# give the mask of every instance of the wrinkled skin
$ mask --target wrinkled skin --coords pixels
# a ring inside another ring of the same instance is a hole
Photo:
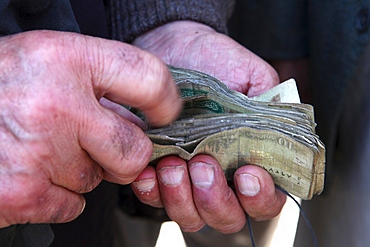
[[[210,156],[199,155],[187,162],[177,157],[166,157],[159,162],[156,168],[147,167],[133,183],[132,188],[136,195],[142,202],[157,207],[164,206],[169,216],[178,223],[183,231],[192,232],[199,230],[206,224],[223,233],[231,233],[239,231],[245,224],[245,211],[256,220],[265,220],[273,218],[279,214],[286,199],[285,195],[275,189],[272,179],[268,173],[261,168],[250,165],[243,166],[235,172],[235,194],[228,186],[224,175],[217,161]],[[198,70],[212,75],[223,81],[231,88],[250,96],[257,95],[276,85],[279,81],[277,74],[270,65],[225,35],[216,32],[211,28],[202,24],[188,21],[178,21],[157,28],[137,38],[133,44],[158,56],[165,62],[174,66]]]
[[[257,220],[269,219],[277,215],[285,201],[285,196],[276,191],[272,180],[268,173],[258,167],[248,165],[238,169],[235,175],[235,194],[227,185],[222,171],[216,160],[209,156],[200,155],[187,162],[177,157],[167,157],[161,160],[156,168],[146,166],[151,154],[151,142],[142,131],[143,123],[113,102],[135,106],[144,111],[154,125],[164,125],[175,119],[181,107],[177,93],[165,64],[155,57],[129,45],[75,34],[46,31],[33,31],[0,39],[0,114],[0,227],[22,223],[66,222],[75,219],[82,211],[85,203],[81,193],[91,191],[104,179],[115,183],[126,184],[134,181],[132,187],[139,199],[148,204],[159,207],[164,206],[172,219],[178,222],[184,231],[196,231],[206,224],[224,233],[237,232],[245,223],[245,211]],[[196,69],[214,75],[225,82],[232,88],[251,96],[261,93],[276,84],[278,80],[275,71],[266,63],[227,37],[201,24],[184,21],[164,25],[138,38],[133,44],[159,56],[165,62],[175,66]]]
[[[146,166],[152,151],[152,143],[135,123],[140,123],[135,117],[102,97],[109,99],[115,102],[134,106],[143,110],[154,124],[159,125],[167,124],[175,119],[181,107],[178,94],[166,65],[156,57],[135,47],[126,44],[69,33],[46,31],[34,31],[0,38],[0,228],[13,224],[34,223],[66,222],[74,219],[83,211],[85,200],[81,194],[92,190],[104,179],[115,183],[126,184],[132,182]]]

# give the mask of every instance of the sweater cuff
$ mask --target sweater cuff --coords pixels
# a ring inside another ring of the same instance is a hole
[[[222,33],[227,33],[227,21],[232,13],[234,5],[234,1],[216,0],[175,0],[157,0],[145,1],[123,0],[110,0],[109,6],[107,10],[111,25],[110,31],[113,39],[127,42],[131,42],[137,37],[146,32],[169,22],[181,20],[189,20],[199,22],[207,25]]]

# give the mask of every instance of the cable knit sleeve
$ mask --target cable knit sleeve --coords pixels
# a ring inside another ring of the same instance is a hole
[[[109,0],[107,10],[111,25],[110,30],[113,39],[130,42],[136,37],[154,28],[167,23],[178,20],[190,20],[206,24],[218,31],[223,33],[227,33],[227,20],[231,15],[234,5],[234,1],[226,0],[135,0]]]

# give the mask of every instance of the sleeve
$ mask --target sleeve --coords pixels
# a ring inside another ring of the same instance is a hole
[[[57,30],[64,31],[79,32],[79,28],[76,21],[69,1],[65,0],[54,1],[48,0],[37,0],[27,1],[23,0],[13,1],[0,1],[0,36],[4,36],[27,31],[34,30],[40,30],[44,29],[49,30]]]
[[[27,246],[30,247],[46,247],[50,245],[54,239],[54,235],[49,224],[25,224],[23,225],[12,225],[8,227],[4,228],[0,228],[0,246],[5,247]]]
[[[113,39],[130,42],[136,37],[154,28],[173,21],[180,20],[190,20],[203,23],[222,33],[227,33],[227,20],[230,16],[233,10],[234,5],[234,1],[226,0],[135,0],[109,0],[107,6],[107,12],[110,24],[110,31]]]

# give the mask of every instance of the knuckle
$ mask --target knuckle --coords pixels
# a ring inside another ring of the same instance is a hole
[[[229,214],[220,214],[218,217],[214,215],[212,219],[211,217],[207,223],[207,224],[214,228],[218,231],[225,234],[233,233],[238,231],[243,228],[243,227],[245,223],[245,217],[243,212],[238,212],[240,213],[233,214],[227,213]]]
[[[36,129],[45,130],[50,128],[50,124],[55,124],[58,120],[63,118],[61,115],[61,111],[60,107],[57,102],[54,101],[50,98],[56,99],[46,92],[44,93],[40,92],[41,94],[38,96],[28,100],[28,105],[27,109],[24,109],[24,114],[23,116],[28,123],[29,127]],[[47,97],[43,97],[42,93],[43,94],[48,95]]]
[[[282,207],[282,205],[270,204],[270,206],[260,207],[252,212],[248,212],[249,215],[256,221],[263,221],[271,219],[276,217],[280,214]]]
[[[142,131],[137,128],[134,124],[122,126],[120,131],[115,132],[115,136],[111,138],[112,142],[111,145],[115,146],[114,150],[116,150],[117,154],[115,159],[117,164],[125,164],[120,166],[116,166],[117,171],[121,174],[125,174],[128,178],[132,182],[137,176],[145,167],[148,163],[152,152],[152,143]],[[117,136],[117,132],[119,133]]]
[[[102,169],[95,163],[94,162],[91,166],[90,164],[86,166],[78,172],[74,180],[75,180],[74,183],[78,185],[77,186],[76,190],[74,190],[75,192],[80,194],[89,192],[91,191],[98,186],[101,181],[102,181],[103,175]]]
[[[180,227],[183,232],[196,232],[198,231],[206,225],[203,221],[198,221],[200,222],[196,222],[191,224],[184,224],[177,222],[178,223]]]
[[[80,201],[72,200],[64,200],[65,193],[52,193],[52,189],[51,186],[43,186],[45,188],[41,188],[42,186],[35,186],[23,200],[22,206],[23,218],[22,223],[60,223],[69,221],[75,219],[79,215],[81,208]]]
[[[162,201],[161,198],[159,198],[149,199],[140,197],[140,195],[138,195],[138,199],[143,203],[151,206],[157,208],[163,208],[164,206]]]
[[[240,217],[236,219],[233,219],[231,222],[230,220],[227,222],[220,224],[220,227],[216,228],[218,231],[224,234],[229,234],[234,233],[239,231],[244,227],[245,223],[245,217]]]
[[[50,205],[45,209],[46,213],[44,216],[47,222],[54,223],[62,223],[66,222],[71,221],[78,217],[81,212],[81,208],[83,208],[83,206],[81,206],[81,201],[71,200],[64,200],[61,198],[57,198],[57,196],[51,196]]]
[[[15,212],[12,214],[14,223],[22,224],[34,221],[40,221],[40,214],[44,214],[46,212],[44,210],[40,210],[41,207],[42,209],[47,201],[45,190],[45,186],[40,186],[32,182],[28,179],[23,176],[20,180],[19,176],[17,182],[13,188],[13,190],[9,191],[7,199],[7,207],[4,208],[6,212],[6,208],[10,209],[10,212]]]
[[[1,210],[0,215],[5,217],[7,220],[13,224],[40,223],[63,222],[67,219],[71,219],[76,218],[80,205],[73,200],[63,200],[64,193],[53,193],[53,185],[49,179],[39,171],[35,175],[35,171],[27,170],[22,167],[17,171],[13,171],[9,176],[11,177],[2,176],[0,183],[2,187],[0,191],[0,204]]]

